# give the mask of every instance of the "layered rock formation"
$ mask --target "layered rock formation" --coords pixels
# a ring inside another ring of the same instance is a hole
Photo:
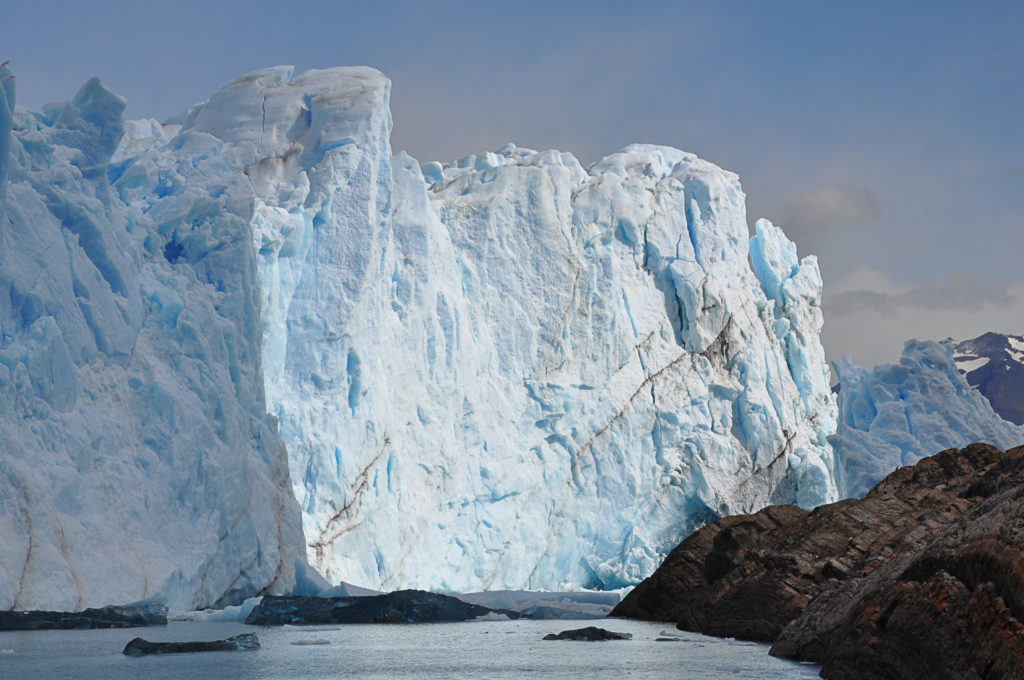
[[[1020,598],[1024,586],[1024,446],[1004,453],[985,445],[973,445],[961,450],[949,450],[893,473],[860,500],[847,500],[807,512],[791,507],[769,508],[751,516],[726,518],[699,531],[678,546],[654,575],[639,586],[613,611],[613,615],[673,621],[686,630],[775,642],[772,654],[823,664],[822,676],[846,680],[874,678],[1020,678],[1024,660],[1024,613]]]

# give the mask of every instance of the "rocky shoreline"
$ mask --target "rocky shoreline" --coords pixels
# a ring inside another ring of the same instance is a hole
[[[673,550],[660,567],[613,610],[612,616],[676,622],[680,629],[714,635],[773,642],[772,655],[822,664],[822,677],[838,680],[1024,678],[1024,446],[1003,452],[981,443],[959,450],[951,449],[891,473],[862,499],[848,499],[808,512],[793,506],[772,506],[752,515],[727,517],[694,533]]]
[[[146,627],[167,625],[167,607],[158,603],[149,603],[91,608],[76,612],[50,611],[0,611],[0,631],[90,629]]]

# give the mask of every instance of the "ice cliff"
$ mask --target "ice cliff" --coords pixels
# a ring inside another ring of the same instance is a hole
[[[950,448],[960,448],[975,442],[985,442],[1004,450],[1024,443],[1024,429],[1000,417],[981,393],[970,386],[957,367],[951,344],[911,340],[906,343],[899,363],[879,366],[869,370],[859,367],[848,356],[833,363],[840,381],[838,430],[830,439],[843,465],[845,495],[860,497],[895,468],[916,463],[920,459]]]
[[[250,236],[251,194],[245,178],[207,170],[219,161],[212,152],[204,165],[197,149],[222,147],[213,137],[174,135],[174,128],[123,121],[124,101],[94,78],[68,103],[50,106],[39,114],[15,109],[15,79],[5,64],[0,78],[0,609],[75,609],[162,595],[175,610],[231,604],[259,592],[291,588],[296,561],[304,559],[300,514],[290,491],[286,452],[265,405],[260,359],[262,338],[255,255]],[[172,140],[193,150],[185,167],[170,156],[147,154],[138,138],[150,132],[154,146]],[[147,202],[136,202],[133,195],[146,190]]]
[[[18,445],[4,459],[2,563],[10,599],[25,605],[39,589],[22,581],[51,563],[93,588],[102,545],[128,551],[117,573],[139,580],[139,593],[164,587],[170,575],[147,564],[176,565],[178,582],[201,605],[288,578],[297,531],[281,486],[288,479],[272,417],[285,444],[311,562],[330,578],[377,588],[422,587],[440,589],[616,587],[641,580],[691,529],[718,517],[784,501],[810,506],[837,499],[836,465],[827,439],[837,415],[821,346],[820,276],[813,256],[801,260],[780,230],[762,219],[750,239],[738,177],[688,153],[665,147],[631,146],[584,169],[571,154],[507,147],[447,164],[419,162],[390,148],[389,80],[368,67],[293,73],[280,66],[244,76],[171,122],[120,122],[120,102],[96,81],[68,105],[15,116],[12,150],[1,167],[8,173],[1,281],[11,292],[3,298],[3,433]],[[18,541],[29,521],[39,539]]]
[[[632,146],[585,169],[571,154],[506,147],[443,165],[390,153],[389,81],[372,69],[335,69],[298,75],[279,67],[238,79],[184,117],[179,135],[213,135],[224,144],[219,154],[253,182],[252,232],[258,254],[264,325],[263,355],[268,400],[286,442],[312,560],[329,577],[381,588],[412,586],[452,589],[613,587],[640,580],[690,530],[708,519],[782,500],[809,506],[836,498],[832,454],[825,437],[834,429],[834,414],[818,332],[820,277],[813,257],[798,263],[794,246],[766,221],[749,240],[742,193],[736,176],[677,149]],[[165,152],[187,165],[188,149],[179,143]]]

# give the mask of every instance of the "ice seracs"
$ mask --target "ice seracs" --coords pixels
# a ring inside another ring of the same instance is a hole
[[[838,430],[830,439],[845,467],[844,494],[860,497],[895,468],[916,463],[920,459],[950,448],[960,448],[975,442],[985,442],[1004,450],[1024,443],[1024,429],[1000,417],[981,393],[971,387],[960,372],[950,343],[911,340],[906,343],[899,363],[879,366],[869,370],[858,367],[849,356],[833,363],[840,381]]]

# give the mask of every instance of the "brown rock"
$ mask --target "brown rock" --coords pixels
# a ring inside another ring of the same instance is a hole
[[[660,568],[649,578],[638,585],[609,615],[641,619],[678,622],[681,629],[711,633],[711,629],[722,630],[720,634],[762,640],[772,640],[789,619],[781,621],[781,625],[735,612],[731,602],[720,599],[734,580],[728,578],[737,568],[745,572],[747,563],[752,560],[762,563],[776,558],[761,551],[763,536],[801,521],[809,513],[795,506],[772,506],[755,514],[728,517],[702,528],[687,538],[668,555]],[[771,599],[773,594],[761,593]],[[766,606],[759,609],[766,611],[771,607]]]
[[[1003,453],[985,444],[944,452],[892,473],[861,500],[847,500],[806,513],[787,506],[766,509],[754,515],[726,518],[699,531],[681,543],[652,577],[639,585],[611,614],[659,620],[678,620],[680,628],[716,635],[772,641],[774,655],[823,663],[822,676],[842,680],[865,678],[1024,678],[1024,446]]]

